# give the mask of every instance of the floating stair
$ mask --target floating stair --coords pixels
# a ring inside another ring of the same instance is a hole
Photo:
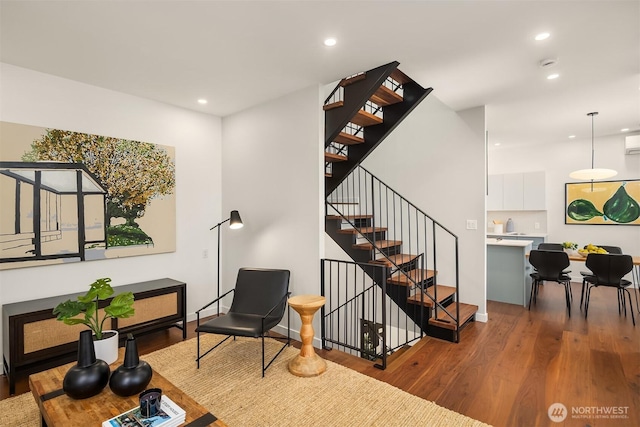
[[[324,156],[325,160],[325,162],[339,162],[348,160],[348,157],[343,155],[333,153],[325,152]]]
[[[404,286],[410,286],[416,283],[420,283],[421,280],[427,282],[433,279],[435,274],[434,270],[429,270],[414,269],[404,272],[397,272],[391,275],[387,282],[395,285]]]
[[[425,293],[435,299],[435,294],[437,289],[437,301],[442,304],[445,301],[455,295],[455,288],[453,287],[442,285],[436,285],[428,288]],[[432,299],[425,296],[421,298],[420,292],[409,297],[407,300],[410,303],[419,305],[423,299],[422,304],[426,307],[433,307],[434,305]]]
[[[366,127],[369,126],[381,124],[383,123],[383,118],[375,115],[364,110],[360,109],[356,114],[356,115],[351,118],[351,122],[360,126]]]
[[[363,144],[365,140],[361,137],[356,136],[345,132],[340,132],[336,138],[333,141],[344,145],[348,145]]]
[[[384,222],[373,222],[373,215],[327,215],[325,219],[325,232],[355,261],[361,263],[361,268],[378,284],[382,283],[381,275],[386,274],[386,294],[416,324],[429,335],[458,342],[460,328],[475,319],[476,306],[459,303],[455,287],[438,284],[436,271],[424,268],[430,258],[424,253],[402,253],[402,240],[387,240],[387,227],[380,227]],[[397,68],[399,63],[393,62],[377,68],[342,79],[325,102],[325,147],[332,148],[341,143],[340,154],[325,153],[325,161],[331,165],[325,176],[325,193],[328,198],[349,175],[431,92],[431,88],[425,89]],[[414,247],[409,240],[407,252],[426,252],[426,244]],[[362,212],[366,211],[367,202],[374,206],[381,198],[364,200]],[[457,306],[461,315],[457,322],[445,313],[445,309],[455,317]],[[339,211],[339,202],[329,200],[335,211]],[[388,269],[373,268],[372,264],[385,265]],[[346,220],[350,224],[345,228],[341,228]],[[398,227],[392,221],[388,227]],[[411,234],[414,230],[405,231],[404,235]],[[359,180],[354,187],[361,187]]]
[[[398,94],[389,88],[385,86],[380,86],[373,96],[371,97],[371,101],[377,105],[382,107],[398,103],[403,101],[403,97]]]

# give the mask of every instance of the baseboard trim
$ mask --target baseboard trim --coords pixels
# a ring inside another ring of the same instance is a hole
[[[488,319],[488,313],[484,312],[486,313],[476,313],[475,318],[476,321],[484,323],[487,323]]]

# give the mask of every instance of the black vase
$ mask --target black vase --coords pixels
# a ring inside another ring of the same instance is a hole
[[[110,371],[107,363],[102,360],[96,360],[91,329],[80,332],[78,347],[78,363],[69,369],[63,380],[63,389],[66,394],[72,398],[77,399],[84,399],[98,394],[108,384]]]
[[[128,334],[125,346],[125,351],[124,364],[116,369],[111,376],[109,383],[111,390],[116,394],[120,396],[130,396],[139,393],[144,390],[149,383],[152,377],[152,369],[148,363],[139,359],[136,341],[132,334]]]

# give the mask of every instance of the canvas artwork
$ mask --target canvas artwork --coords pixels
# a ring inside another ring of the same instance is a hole
[[[176,245],[175,218],[175,148],[150,143],[56,129],[50,129],[0,121],[0,269],[5,269],[172,252]]]
[[[566,183],[565,188],[565,224],[626,225],[640,225],[640,180],[629,180],[627,181],[613,181],[574,183]]]

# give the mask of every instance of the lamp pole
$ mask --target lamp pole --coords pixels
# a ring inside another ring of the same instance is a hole
[[[225,223],[231,221],[230,228],[234,229],[241,228],[243,225],[242,221],[237,210],[233,210],[230,214],[230,217],[220,222],[214,226],[210,228],[210,232],[211,231],[217,228],[217,298],[221,297],[220,296],[220,255],[221,239],[220,226]],[[217,305],[217,314],[219,317],[220,311],[220,301],[218,298]]]

